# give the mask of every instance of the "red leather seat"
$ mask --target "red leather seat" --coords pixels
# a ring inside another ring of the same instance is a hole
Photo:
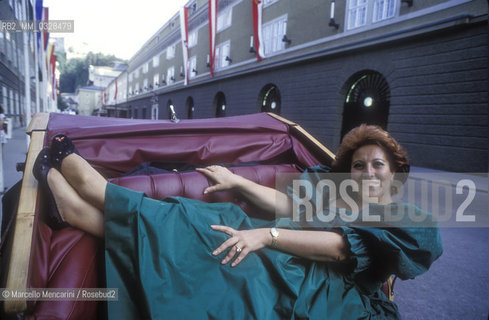
[[[104,275],[103,241],[81,231],[71,228],[66,228],[55,232],[39,220],[38,227],[38,240],[35,244],[33,260],[39,266],[31,271],[30,280],[31,288],[100,288],[105,286]],[[121,177],[109,179],[113,183],[137,191],[143,192],[149,197],[156,199],[162,199],[172,196],[180,196],[210,202],[232,202],[239,206],[250,216],[268,219],[274,219],[273,215],[267,214],[241,197],[230,191],[224,191],[203,195],[204,189],[210,185],[206,177],[195,171],[146,175],[141,175]],[[104,317],[104,303],[99,301],[44,301],[31,304],[32,313],[30,319],[95,319]],[[279,164],[277,165],[266,165],[231,167],[230,171],[263,185],[275,187],[276,177],[282,174],[300,174],[298,168],[291,164]]]

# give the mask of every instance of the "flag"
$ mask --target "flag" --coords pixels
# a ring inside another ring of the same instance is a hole
[[[188,86],[189,80],[189,62],[188,33],[188,8],[184,6],[180,10],[180,23],[181,29],[182,49],[183,55],[184,73],[185,79],[184,84]]]
[[[48,44],[45,57],[46,70],[49,72],[51,63],[51,59],[54,54],[55,45],[53,44]]]
[[[44,44],[43,49],[46,50],[47,48],[49,37],[49,33],[47,30],[47,28],[44,28],[43,31],[43,36]],[[49,8],[45,7],[43,9],[43,18],[42,20],[47,23],[49,20]]]
[[[210,53],[210,57],[209,61],[210,71],[211,76],[214,76],[214,71],[215,53],[216,45],[215,41],[216,39],[217,17],[217,0],[209,0],[209,15],[209,35]]]
[[[117,77],[115,80],[115,89],[114,96],[114,100],[117,100],[118,87],[117,82]]]
[[[253,20],[254,43],[256,55],[259,62],[264,56],[263,44],[262,27],[262,16],[263,0],[252,0]]]
[[[51,69],[52,93],[52,99],[55,100],[56,100],[56,93],[57,89],[56,74],[55,72],[56,68],[56,64],[57,56],[54,54],[52,54],[50,58]]]
[[[105,106],[106,95],[106,91],[104,88],[101,99],[102,101],[102,107]]]
[[[43,10],[43,0],[36,0],[35,5],[35,16],[36,22],[38,22],[42,20]],[[37,45],[36,49],[39,50],[40,46],[41,33],[39,32],[37,32]]]

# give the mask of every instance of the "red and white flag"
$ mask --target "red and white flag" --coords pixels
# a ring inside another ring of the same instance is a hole
[[[216,45],[215,41],[216,41],[217,18],[217,0],[209,0],[209,5],[208,3],[209,11],[209,33],[210,55],[209,63],[210,69],[210,75],[214,77],[214,71],[215,53]]]
[[[183,55],[184,73],[185,77],[184,84],[188,86],[189,80],[189,58],[188,35],[188,8],[184,6],[180,10],[180,21],[181,31],[182,47]]]
[[[43,10],[43,24],[44,22],[43,28],[44,26],[43,35],[43,42],[44,40],[43,47],[45,51],[47,48],[48,43],[49,39],[49,34],[47,26],[49,22],[49,9],[48,7],[44,7]]]
[[[263,0],[252,0],[253,20],[254,43],[256,55],[258,61],[265,57],[262,38],[263,38],[262,33],[262,18]]]

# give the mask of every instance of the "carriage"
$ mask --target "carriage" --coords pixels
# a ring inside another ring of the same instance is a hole
[[[331,164],[335,155],[297,124],[270,113],[263,113],[213,119],[200,119],[175,121],[107,118],[43,113],[35,115],[27,130],[31,140],[26,160],[22,182],[9,191],[2,224],[2,286],[8,290],[28,291],[33,288],[105,288],[104,241],[71,227],[53,231],[40,218],[42,202],[36,181],[32,174],[32,167],[38,153],[57,133],[63,133],[71,137],[79,152],[88,162],[113,183],[145,193],[149,197],[160,199],[170,196],[181,196],[211,202],[231,202],[241,207],[248,215],[265,219],[274,219],[244,199],[228,191],[204,195],[203,190],[210,185],[205,177],[193,170],[195,167],[217,164],[225,165],[232,171],[258,183],[272,187],[276,185],[276,177],[281,174],[299,174],[308,167],[320,164]],[[3,303],[2,318],[22,316],[28,318],[97,319],[106,317],[105,301],[76,299],[43,300],[39,299],[5,299]],[[384,290],[392,299],[392,286],[386,282]]]

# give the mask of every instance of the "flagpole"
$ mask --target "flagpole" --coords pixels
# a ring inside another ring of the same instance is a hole
[[[31,95],[30,76],[29,57],[28,38],[26,33],[22,33],[23,38],[24,52],[24,67],[25,95],[25,103],[24,105],[26,117],[25,116],[26,124],[30,123],[31,119]],[[27,5],[26,0],[22,0],[23,14],[24,18],[28,17],[27,16]],[[26,135],[26,142],[28,148],[30,142],[29,135]]]
[[[36,101],[36,113],[40,113],[40,105],[39,78],[39,61],[37,45],[36,45],[34,37],[32,39],[34,42],[34,65],[35,81]]]

